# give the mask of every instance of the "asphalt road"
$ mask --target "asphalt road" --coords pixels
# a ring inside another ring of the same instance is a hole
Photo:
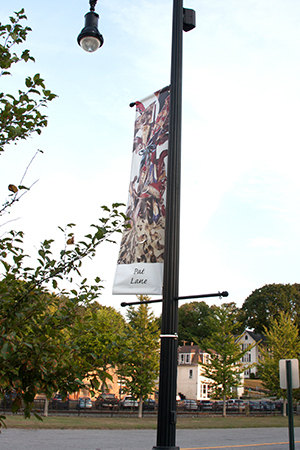
[[[0,435],[0,450],[112,450],[151,450],[156,444],[156,430],[40,430],[4,429]],[[193,430],[177,430],[177,444],[181,450],[204,450],[208,449],[245,450],[289,450],[288,428],[246,428],[244,429],[215,429]],[[295,450],[300,450],[300,428],[295,428]]]

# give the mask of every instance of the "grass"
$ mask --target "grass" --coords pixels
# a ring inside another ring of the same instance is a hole
[[[51,416],[44,418],[42,422],[34,417],[30,419],[24,419],[22,415],[6,415],[6,422],[7,428],[40,429],[130,429],[156,429],[157,421],[156,417],[145,417],[141,419],[124,417],[87,417],[83,415],[79,416]],[[243,428],[288,427],[288,418],[280,416],[250,417],[240,416],[230,416],[225,418],[217,417],[189,416],[191,417],[178,417],[177,425],[177,429],[193,429],[216,428]],[[300,427],[300,416],[294,416],[294,427]]]

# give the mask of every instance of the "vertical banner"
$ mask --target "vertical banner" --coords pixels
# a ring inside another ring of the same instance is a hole
[[[163,275],[166,195],[167,177],[166,169],[167,165],[169,125],[170,86],[153,94],[142,101],[136,103],[136,114],[134,132],[131,173],[130,179],[128,200],[126,213],[129,219],[127,223],[131,226],[123,231],[113,288],[113,294],[162,295]]]

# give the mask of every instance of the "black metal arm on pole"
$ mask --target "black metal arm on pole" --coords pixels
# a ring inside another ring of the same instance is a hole
[[[193,299],[199,298],[214,297],[228,297],[229,293],[226,291],[222,291],[224,292],[220,292],[211,294],[191,295],[187,296],[181,296],[176,299],[180,300]]]
[[[158,299],[156,300],[141,301],[127,302],[123,302],[121,303],[121,307],[123,307],[135,305],[147,304],[152,303],[156,303],[164,301],[162,299]]]
[[[220,292],[211,294],[204,294],[189,296],[183,296],[175,298],[175,300],[182,300],[191,299],[202,298],[213,297],[217,297],[221,298],[222,297],[226,297],[229,295],[227,291],[222,291],[224,292]],[[159,299],[155,300],[151,300],[145,301],[139,302],[141,301],[129,302],[122,302],[121,305],[122,307],[136,305],[154,303],[162,302],[164,300],[162,299]]]

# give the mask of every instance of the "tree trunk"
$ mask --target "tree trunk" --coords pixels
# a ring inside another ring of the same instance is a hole
[[[226,417],[226,396],[224,393],[223,400],[223,404],[222,417]]]
[[[283,405],[282,414],[285,418],[287,414],[287,399],[285,399],[287,398],[283,399]]]
[[[44,414],[43,412],[44,417],[48,417],[48,415],[49,401],[46,396],[45,400],[44,409]]]
[[[143,403],[143,399],[141,395],[139,399],[138,410],[138,418],[142,418],[142,413]]]

